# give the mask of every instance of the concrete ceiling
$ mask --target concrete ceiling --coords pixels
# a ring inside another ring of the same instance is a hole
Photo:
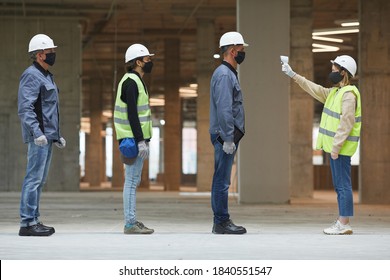
[[[197,17],[212,17],[215,21],[215,45],[217,49],[219,37],[225,32],[236,29],[236,0],[82,0],[28,0],[12,1],[0,1],[0,16],[55,17],[77,18],[80,23],[82,35],[83,116],[89,116],[89,101],[90,91],[87,83],[98,75],[102,83],[103,105],[103,110],[110,110],[112,106],[115,85],[123,74],[124,53],[129,45],[136,42],[145,44],[151,52],[156,53],[153,73],[147,79],[150,95],[160,95],[164,93],[163,81],[164,73],[164,38],[180,38],[180,82],[183,87],[196,81],[196,43]],[[313,29],[338,27],[334,20],[351,19],[358,19],[358,0],[313,0]],[[319,82],[323,80],[329,71],[329,58],[337,55],[337,53],[319,53],[314,55],[315,69],[315,79]],[[187,99],[183,103],[185,113],[184,119],[191,120],[195,119],[196,107],[196,99]],[[353,35],[345,35],[346,43],[351,49],[346,51],[357,57],[357,34]],[[164,108],[156,108],[155,112],[162,112]]]

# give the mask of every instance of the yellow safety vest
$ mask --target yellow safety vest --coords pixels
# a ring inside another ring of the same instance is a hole
[[[342,110],[342,100],[344,93],[350,91],[355,95],[357,104],[355,114],[355,123],[348,137],[344,143],[339,153],[341,155],[352,156],[356,152],[360,136],[361,126],[361,102],[360,93],[356,87],[351,85],[340,88],[333,88],[326,100],[322,114],[316,148],[321,149],[328,153],[332,152],[334,137],[339,126]]]
[[[152,136],[152,127],[151,112],[149,104],[149,96],[146,89],[143,84],[140,78],[136,74],[132,73],[126,73],[123,77],[119,83],[117,91],[114,113],[114,123],[116,134],[117,140],[125,138],[135,138],[133,133],[129,122],[127,108],[127,104],[121,100],[122,86],[123,82],[129,78],[135,81],[137,85],[139,93],[137,103],[137,107],[138,115],[142,130],[144,139],[150,139]]]

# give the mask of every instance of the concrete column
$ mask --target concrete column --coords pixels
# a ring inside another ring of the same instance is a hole
[[[164,184],[165,190],[172,191],[176,191],[180,188],[182,169],[182,144],[182,132],[181,101],[179,93],[180,65],[180,39],[171,38],[169,39],[165,39],[165,60],[164,64],[165,82],[165,105],[164,148]]]
[[[145,189],[143,190],[149,189],[150,185],[149,174],[149,159],[148,159],[144,161],[144,163],[141,176],[141,181],[139,187],[139,189]],[[152,73],[152,74],[148,74],[144,75],[143,79],[148,89],[149,87],[150,89],[149,85],[151,84],[153,72]],[[153,108],[152,109],[153,111]],[[152,113],[153,115],[153,112]]]
[[[312,159],[313,155],[312,142],[312,130],[313,126],[314,102],[312,97],[305,92],[294,82],[290,79],[290,103],[289,126],[290,158],[290,195],[293,197],[312,197],[313,193],[313,166]],[[290,63],[295,71],[313,81],[313,67],[312,42],[312,0],[291,0],[291,13],[290,34],[291,38],[290,47]]]
[[[90,99],[90,132],[86,138],[86,149],[85,172],[85,181],[89,182],[90,186],[100,186],[102,181],[105,181],[105,174],[104,161],[105,157],[103,153],[103,141],[101,133],[103,127],[102,124],[102,87],[101,80],[95,79],[97,80],[90,80],[90,92],[94,92]]]
[[[209,115],[210,93],[210,78],[215,67],[214,64],[213,54],[217,49],[218,46],[215,46],[215,31],[214,20],[210,18],[198,18],[197,23],[197,81],[198,85],[197,110],[197,191],[210,191],[213,172],[213,164],[214,160],[213,149],[210,141],[209,126]]]
[[[390,88],[390,81],[389,77],[390,73],[389,63],[390,59],[390,35],[389,31],[390,21],[390,2],[385,0],[379,0],[365,1],[359,0],[360,10],[360,56],[358,62],[358,72],[360,79],[359,84],[362,97],[362,121],[360,179],[360,202],[370,204],[390,204],[390,198],[390,100],[389,96]]]
[[[290,1],[280,0],[269,1],[263,0],[238,0],[238,29],[250,46],[246,48],[246,58],[239,70],[240,83],[243,91],[244,103],[246,115],[246,135],[240,144],[238,165],[239,173],[239,202],[244,203],[285,203],[289,201],[289,95],[288,87],[290,81],[281,71],[279,55],[288,52],[290,45]]]
[[[112,188],[119,188],[123,189],[124,181],[124,166],[120,158],[119,145],[118,139],[117,141],[116,138],[115,128],[113,131],[113,169],[112,178],[111,185],[112,183]]]
[[[54,75],[55,80],[60,90],[60,123],[61,133],[67,141],[67,147],[61,151],[54,146],[53,157],[48,179],[44,190],[57,191],[75,191],[79,190],[80,171],[79,166],[79,148],[80,102],[81,90],[80,86],[81,64],[81,46],[79,24],[77,20],[67,20],[59,18],[55,20],[42,18],[16,17],[14,18],[0,18],[0,34],[3,39],[0,48],[2,54],[0,58],[0,131],[3,136],[0,142],[2,164],[0,166],[1,172],[0,191],[19,191],[25,175],[27,146],[22,143],[20,123],[17,113],[17,95],[20,75],[32,62],[28,55],[28,44],[32,36],[39,33],[44,33],[50,36],[58,47],[56,63],[50,70]]]
[[[149,160],[145,160],[144,163],[142,172],[141,177],[141,182],[139,186],[140,189],[145,189],[143,190],[149,189],[150,185],[149,174]]]

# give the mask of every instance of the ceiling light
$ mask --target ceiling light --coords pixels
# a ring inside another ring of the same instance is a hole
[[[312,36],[312,39],[315,40],[326,41],[331,42],[342,43],[345,41],[342,39],[328,37],[316,36]]]
[[[321,29],[313,30],[312,36],[323,36],[330,35],[343,34],[358,33],[360,29],[356,28],[334,28],[332,29]]]
[[[102,113],[103,116],[108,118],[112,118],[112,111],[110,110],[104,110]]]
[[[197,97],[197,90],[193,87],[180,87],[179,91],[181,99],[182,98],[190,98]]]
[[[342,27],[346,27],[359,26],[359,22],[350,22],[348,23],[342,23],[341,25]]]
[[[165,104],[165,99],[159,98],[150,98],[149,100],[150,106],[164,106]]]
[[[335,52],[339,50],[341,48],[337,47],[328,45],[320,44],[314,44],[313,42],[312,47],[313,47],[312,52]]]
[[[351,20],[335,20],[334,22],[337,24],[342,26],[343,27],[348,27],[359,26],[359,21],[356,19],[351,19],[353,20],[349,19]]]

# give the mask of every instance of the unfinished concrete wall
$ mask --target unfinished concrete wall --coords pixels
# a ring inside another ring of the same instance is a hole
[[[279,55],[288,52],[290,45],[290,1],[278,0],[273,1],[243,0],[238,2],[237,12],[238,29],[243,35],[249,45],[246,49],[246,58],[239,70],[240,83],[243,91],[244,104],[246,115],[246,134],[239,148],[239,200],[243,203],[285,203],[289,201],[289,111],[288,79],[281,71]]]
[[[363,203],[380,204],[378,203],[390,204],[390,198],[390,97],[390,35],[389,31],[390,21],[390,2],[386,0],[379,0],[365,1],[361,0],[359,5],[360,13],[360,56],[358,62],[358,74],[360,78],[359,84],[362,98],[362,129],[361,142],[360,191],[360,201]]]
[[[294,81],[289,79],[290,83],[290,103],[289,126],[290,158],[290,195],[293,197],[312,197],[313,193],[313,162],[312,135],[314,108],[314,99],[300,88]],[[313,66],[312,41],[312,0],[292,0],[291,2],[290,47],[290,63],[295,71],[308,79],[313,80]]]
[[[80,32],[77,20],[45,19],[31,19],[27,17],[16,17],[14,18],[0,18],[0,32],[2,40],[0,47],[0,130],[2,136],[0,140],[1,157],[0,166],[0,191],[20,191],[25,174],[27,146],[22,141],[20,123],[17,113],[17,97],[20,75],[31,63],[28,53],[28,44],[32,36],[38,33],[44,33],[50,36],[58,47],[56,63],[50,70],[54,75],[55,80],[60,90],[60,118],[61,132],[67,143],[67,147],[61,151],[54,146],[53,158],[48,180],[45,190],[56,191],[72,191],[79,190],[79,134],[80,112],[80,97],[81,93],[80,86],[81,64]]]
[[[197,111],[197,191],[210,191],[214,167],[214,151],[210,140],[209,127],[210,87],[210,78],[212,75],[214,68],[214,62],[212,58],[212,55],[216,48],[215,43],[215,23],[213,19],[205,17],[203,18],[198,17],[197,22],[198,26],[197,33],[197,80],[198,84]]]
[[[178,191],[180,187],[182,170],[182,128],[181,105],[181,101],[179,93],[179,82],[177,78],[180,76],[180,40],[176,38],[172,38],[170,39],[165,39],[165,60],[164,64],[165,70],[165,110],[164,115],[165,119],[164,134],[164,188],[168,191]]]

